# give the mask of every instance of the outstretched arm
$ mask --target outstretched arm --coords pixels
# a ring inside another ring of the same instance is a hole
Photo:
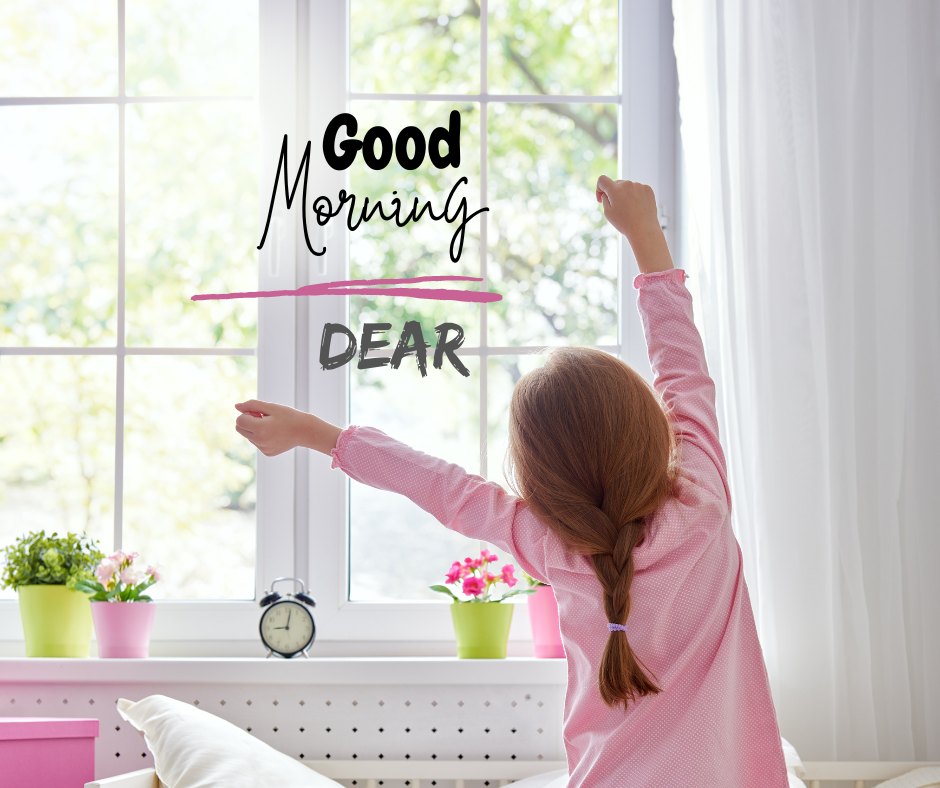
[[[508,493],[500,486],[468,472],[459,466],[416,450],[371,427],[352,426],[342,429],[313,415],[286,406],[254,400],[235,405],[242,414],[236,418],[236,430],[269,456],[301,446],[333,456],[332,467],[339,468],[352,478],[373,487],[404,495],[447,527],[468,537],[488,542],[511,554],[530,575],[545,582],[545,545],[546,529],[529,510],[522,500]]]
[[[695,481],[730,503],[725,460],[719,440],[715,401],[715,386],[707,370],[702,339],[693,321],[691,296],[684,284],[685,272],[675,268],[659,223],[653,191],[649,186],[628,181],[615,181],[601,175],[596,188],[597,199],[603,204],[605,216],[612,225],[626,236],[634,252],[640,273],[633,284],[639,291],[638,306],[643,322],[651,365],[654,373],[654,386],[664,401],[681,448],[681,464],[684,471]]]

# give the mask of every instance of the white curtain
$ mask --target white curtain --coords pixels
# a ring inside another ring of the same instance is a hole
[[[940,89],[940,2],[907,0],[673,0],[685,182],[683,258],[719,395],[720,417],[731,474],[735,520],[782,731],[809,760],[940,759]]]

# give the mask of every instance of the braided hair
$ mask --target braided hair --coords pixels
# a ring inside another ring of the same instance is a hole
[[[626,363],[598,349],[573,347],[551,350],[546,364],[521,378],[513,392],[510,410],[509,476],[515,489],[528,505],[570,548],[589,557],[604,594],[604,604],[609,623],[626,624],[631,608],[630,589],[634,572],[633,551],[645,538],[648,519],[672,493],[675,474],[673,433],[659,398],[649,384]],[[661,691],[630,645],[626,630],[608,637],[598,675],[600,695],[609,706],[627,705],[643,696]]]

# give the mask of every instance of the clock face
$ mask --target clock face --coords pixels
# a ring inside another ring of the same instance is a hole
[[[300,652],[312,642],[314,635],[314,622],[311,614],[307,607],[295,601],[285,600],[274,603],[266,609],[261,618],[260,631],[262,641],[270,650],[283,656],[291,656]]]

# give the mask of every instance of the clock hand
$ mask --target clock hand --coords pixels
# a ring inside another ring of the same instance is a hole
[[[289,610],[288,618],[287,622],[287,626],[285,628],[289,630],[289,626],[291,614],[292,614],[292,610]]]

